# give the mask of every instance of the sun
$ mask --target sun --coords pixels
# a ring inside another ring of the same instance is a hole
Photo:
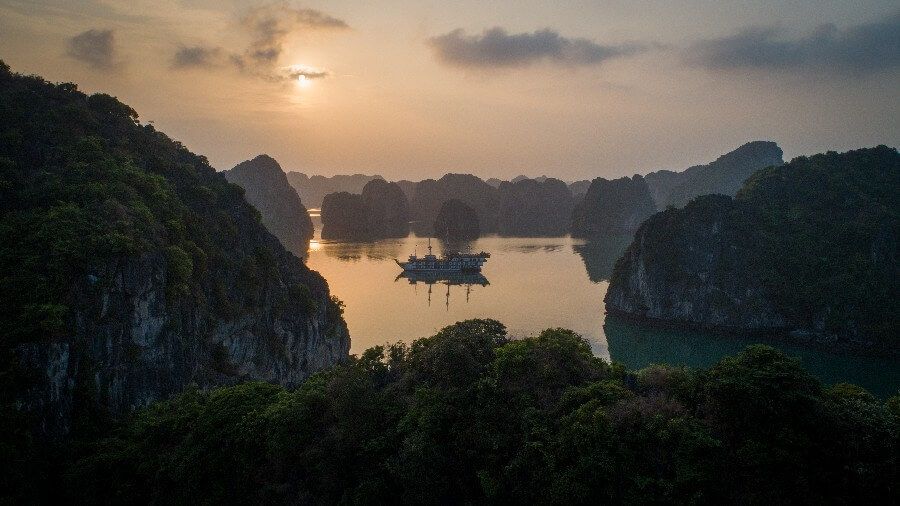
[[[304,88],[308,87],[312,84],[312,80],[308,77],[306,75],[300,74],[297,79],[299,86]]]

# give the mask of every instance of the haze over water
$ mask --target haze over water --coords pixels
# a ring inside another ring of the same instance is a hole
[[[629,242],[627,237],[610,237],[598,242],[587,242],[569,237],[535,238],[484,237],[471,243],[449,245],[451,249],[488,252],[492,255],[481,272],[489,284],[455,285],[440,281],[431,285],[421,281],[414,283],[403,277],[395,259],[402,260],[415,251],[421,256],[427,252],[427,238],[411,236],[366,243],[312,241],[307,264],[327,279],[333,293],[346,303],[345,316],[352,338],[351,353],[358,354],[371,346],[399,341],[408,342],[431,335],[443,327],[469,318],[494,318],[504,323],[512,336],[534,335],[547,328],[562,327],[574,330],[586,338],[596,356],[621,362],[630,368],[641,368],[653,363],[706,367],[758,340],[714,335],[706,333],[650,329],[615,320],[606,321],[603,299],[614,264]],[[881,396],[894,394],[900,386],[900,363],[886,359],[850,356],[767,342],[801,359],[807,369],[826,383],[854,382]],[[433,239],[434,254],[440,255],[448,246]]]

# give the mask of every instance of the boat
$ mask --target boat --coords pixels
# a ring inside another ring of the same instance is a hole
[[[483,264],[490,258],[490,254],[485,252],[475,253],[446,252],[440,259],[432,253],[431,241],[429,237],[428,248],[428,254],[420,258],[415,253],[409,256],[408,260],[405,263],[395,259],[395,262],[406,272],[480,272]]]

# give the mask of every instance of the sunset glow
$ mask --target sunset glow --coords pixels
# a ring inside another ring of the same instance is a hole
[[[623,176],[655,169],[691,166],[752,139],[778,140],[787,158],[826,150],[895,143],[900,139],[900,102],[893,99],[900,80],[895,54],[864,51],[885,46],[899,22],[895,1],[867,0],[856,3],[764,0],[739,7],[692,0],[648,3],[639,9],[626,2],[580,2],[577,7],[544,2],[412,2],[392,0],[376,10],[350,2],[295,1],[195,2],[108,1],[98,10],[87,0],[0,3],[0,57],[12,68],[60,82],[74,82],[86,92],[104,91],[132,105],[160,130],[176,132],[183,144],[208,157],[213,166],[223,170],[257,153],[270,153],[287,169],[327,175],[356,172],[410,180],[439,177],[447,171],[502,178],[549,173],[568,180]]]

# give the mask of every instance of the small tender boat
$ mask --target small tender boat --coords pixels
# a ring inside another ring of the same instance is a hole
[[[479,272],[482,266],[491,255],[483,251],[475,254],[466,254],[455,252],[447,252],[440,259],[432,254],[432,248],[430,239],[429,238],[428,249],[428,254],[423,257],[417,257],[415,253],[409,256],[408,261],[404,262],[397,260],[394,261],[406,272]]]

